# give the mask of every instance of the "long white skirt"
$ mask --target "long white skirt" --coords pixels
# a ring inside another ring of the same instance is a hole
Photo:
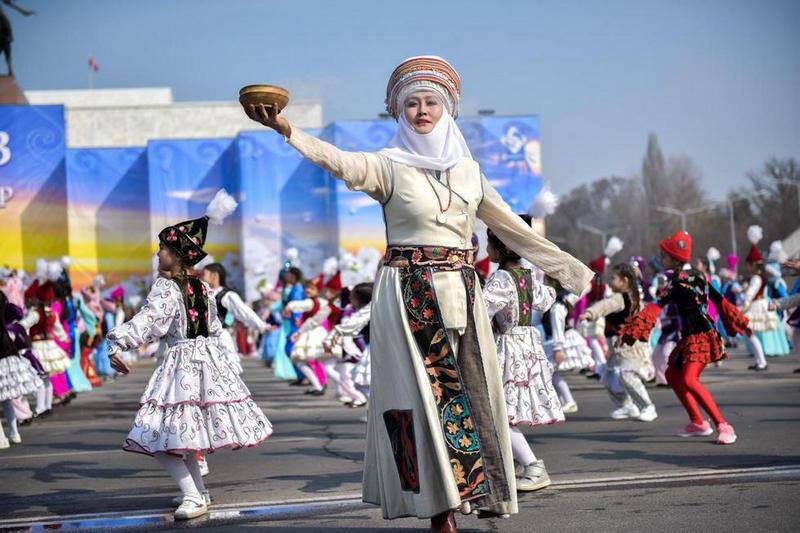
[[[71,366],[71,360],[67,355],[52,339],[47,340],[39,340],[32,342],[32,352],[41,363],[45,371],[49,374],[57,374],[65,371]]]

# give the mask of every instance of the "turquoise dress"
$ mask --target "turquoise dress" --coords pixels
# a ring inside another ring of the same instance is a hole
[[[86,392],[91,391],[93,387],[84,373],[80,365],[80,342],[77,334],[76,315],[76,310],[72,298],[66,298],[66,332],[70,339],[70,356],[71,362],[70,366],[67,370],[67,377],[71,385],[74,392]]]
[[[298,374],[289,357],[293,343],[289,342],[289,338],[297,329],[297,321],[300,315],[296,313],[290,318],[284,318],[280,332],[280,337],[277,345],[284,348],[276,351],[273,367],[276,377],[287,380],[294,380],[298,379]],[[293,301],[305,299],[305,291],[302,285],[298,283],[293,286],[284,288],[281,309],[281,313],[286,303]]]

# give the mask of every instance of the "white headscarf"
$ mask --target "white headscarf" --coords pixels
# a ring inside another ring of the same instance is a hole
[[[462,134],[446,105],[443,105],[443,114],[431,132],[424,134],[419,134],[407,120],[403,111],[399,112],[398,128],[393,139],[389,142],[388,147],[379,152],[394,161],[418,168],[443,171],[452,167],[462,158],[473,158]],[[428,87],[416,90],[430,90]],[[409,91],[408,96],[414,93]]]

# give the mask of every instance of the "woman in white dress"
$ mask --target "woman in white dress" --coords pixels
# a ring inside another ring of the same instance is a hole
[[[538,282],[532,271],[521,266],[520,256],[508,249],[489,229],[487,251],[491,261],[500,265],[487,281],[484,292],[489,318],[493,320],[497,350],[507,410],[512,451],[515,463],[518,491],[534,491],[548,486],[551,482],[543,461],[535,456],[519,426],[523,424],[533,427],[564,421],[564,414],[552,382],[553,368],[543,349],[541,335],[531,316],[536,312],[544,313],[552,306],[556,297],[555,290]],[[530,217],[523,215],[526,224],[530,224]]]
[[[251,398],[249,390],[228,362],[225,345],[219,341],[222,331],[215,300],[211,298],[209,286],[198,278],[188,276],[186,270],[206,256],[202,248],[205,241],[209,219],[219,222],[236,207],[235,201],[222,190],[209,205],[207,216],[168,227],[159,233],[160,247],[158,254],[160,276],[153,284],[145,304],[132,319],[112,329],[107,336],[111,366],[125,375],[131,371],[119,354],[163,338],[168,347],[163,359],[156,368],[140,400],[140,407],[123,446],[123,450],[154,456],[179,485],[183,498],[175,513],[175,519],[193,518],[207,513],[210,501],[196,457],[197,452],[210,452],[227,447],[235,449],[255,446],[266,440],[272,433],[271,423]]]
[[[503,389],[490,325],[475,271],[471,239],[475,217],[480,218],[512,249],[580,295],[593,275],[584,265],[537,234],[514,213],[479,170],[454,119],[458,115],[461,79],[451,65],[439,57],[425,56],[406,59],[392,73],[387,89],[387,110],[400,124],[390,147],[377,153],[345,152],[296,128],[269,106],[248,106],[247,116],[281,133],[302,155],[344,181],[350,189],[363,192],[382,204],[388,243],[385,259],[376,281],[371,314],[372,380],[363,489],[363,501],[381,505],[385,519],[409,516],[430,518],[435,531],[455,531],[454,509],[479,508],[486,516],[517,513],[516,490]]]

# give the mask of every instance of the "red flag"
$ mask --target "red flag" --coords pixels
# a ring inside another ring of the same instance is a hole
[[[98,72],[99,70],[99,66],[93,58],[94,57],[90,56],[88,62],[89,66],[94,72]]]

